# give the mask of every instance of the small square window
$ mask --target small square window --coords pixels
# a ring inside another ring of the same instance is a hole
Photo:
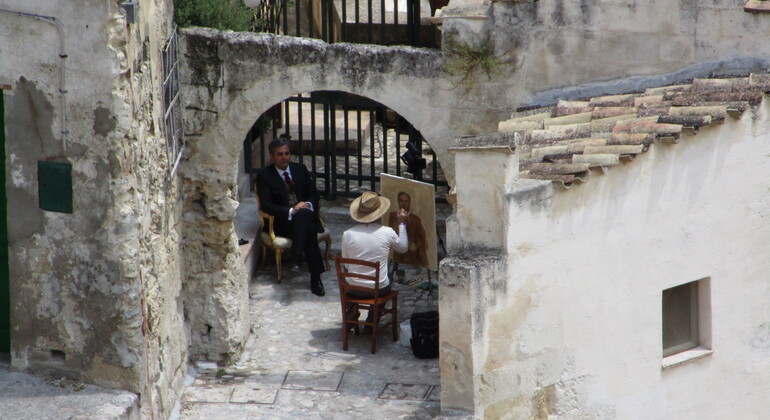
[[[710,280],[706,278],[667,289],[662,292],[662,352],[664,357],[680,353],[701,346],[710,348]]]

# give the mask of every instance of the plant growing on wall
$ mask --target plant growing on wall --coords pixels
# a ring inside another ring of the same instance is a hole
[[[175,9],[174,20],[179,27],[197,26],[214,28],[224,30],[280,33],[280,18],[284,7],[288,0],[262,0],[259,5],[252,9],[246,6],[243,0],[174,0]]]
[[[180,27],[195,26],[208,27],[223,30],[244,31],[248,31],[252,29],[252,22],[254,19],[254,12],[245,6],[243,0],[174,0],[174,5],[175,9],[174,18],[175,23]]]
[[[487,40],[480,42],[478,46],[473,45],[459,41],[455,34],[448,34],[445,38],[442,44],[442,50],[444,54],[444,70],[451,75],[460,77],[459,84],[473,85],[471,76],[482,71],[490,81],[495,74],[500,60],[494,55],[494,49],[491,41]]]

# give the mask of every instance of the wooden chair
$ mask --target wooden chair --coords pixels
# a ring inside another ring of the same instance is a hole
[[[376,343],[381,316],[389,314],[391,318],[382,327],[391,325],[393,341],[398,341],[398,333],[397,329],[398,319],[397,301],[398,291],[392,290],[384,295],[380,295],[379,284],[380,263],[357,259],[343,258],[336,254],[334,258],[340,292],[343,327],[343,349],[348,351],[348,341],[349,331],[353,328],[355,335],[359,335],[359,325],[372,327],[371,350],[372,354],[376,353]],[[376,270],[374,276],[367,276],[347,271],[344,266],[358,265]],[[347,282],[349,278],[375,281],[374,289],[352,285]],[[372,311],[372,322],[360,321],[357,316],[360,309]],[[374,298],[360,298],[349,295],[348,292],[353,290],[374,293]],[[352,316],[348,316],[348,306],[350,306]],[[391,302],[390,308],[387,307],[387,302]]]
[[[276,266],[278,283],[282,282],[282,260],[283,252],[290,249],[293,241],[289,238],[277,236],[274,230],[274,216],[267,213],[262,210],[258,195],[256,197],[259,209],[259,213],[262,223],[259,236],[261,241],[262,247],[261,268],[265,269],[267,250],[268,248],[274,251]],[[331,246],[331,233],[321,218],[321,223],[324,228],[323,232],[318,234],[318,242],[325,242],[324,260],[324,264],[327,271],[330,271],[329,257],[329,253]],[[264,226],[268,226],[267,233],[264,229]]]

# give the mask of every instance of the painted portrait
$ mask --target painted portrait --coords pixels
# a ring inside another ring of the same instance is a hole
[[[430,184],[381,173],[381,195],[388,198],[392,202],[388,213],[383,216],[382,224],[394,228],[398,233],[398,223],[396,217],[398,210],[403,208],[410,213],[406,223],[409,243],[409,249],[405,254],[393,253],[393,262],[427,268],[436,272],[438,267],[434,186]]]

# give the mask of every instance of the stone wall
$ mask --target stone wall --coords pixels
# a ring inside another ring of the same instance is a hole
[[[139,1],[137,23],[128,25],[115,2],[81,1],[66,8],[57,3],[5,0],[0,17],[0,57],[0,83],[12,86],[5,96],[8,214],[12,317],[12,366],[140,393],[144,416],[166,417],[175,403],[186,371],[187,347],[180,296],[182,264],[179,250],[181,213],[177,181],[168,179],[165,143],[162,132],[161,49],[170,33],[170,2]],[[40,210],[38,198],[38,160],[72,164],[73,213],[69,214]],[[62,27],[61,39],[56,25],[7,11],[55,17]],[[65,53],[63,82],[60,55]]]
[[[766,15],[743,12],[744,0],[717,0],[705,2],[694,0],[662,0],[648,1],[624,0],[545,1],[523,0],[488,2],[473,0],[452,0],[443,11],[443,49],[447,49],[449,40],[458,41],[495,56],[497,60],[489,81],[482,78],[478,88],[488,90],[487,100],[503,106],[506,102],[512,106],[553,104],[557,99],[571,99],[601,95],[624,93],[651,86],[659,86],[695,77],[708,77],[714,74],[741,74],[766,70],[769,64],[770,46],[758,40],[770,35],[770,20]]]
[[[497,116],[484,115],[480,99],[462,97],[462,90],[454,88],[442,68],[441,53],[437,50],[348,44],[327,44],[320,41],[263,34],[232,33],[197,28],[183,30],[185,102],[187,106],[187,132],[207,143],[219,142],[238,152],[247,131],[264,111],[292,95],[319,90],[336,90],[357,94],[379,102],[407,118],[423,136],[436,153],[443,170],[449,179],[453,176],[452,161],[447,154],[448,140],[479,128],[478,122],[467,126],[452,116],[468,113],[486,121],[488,127],[496,126]],[[222,166],[236,167],[234,163]]]
[[[678,144],[653,144],[647,154],[565,191],[548,182],[520,179],[498,187],[506,201],[504,264],[491,261],[469,264],[463,247],[450,243],[454,255],[443,261],[440,308],[442,315],[442,408],[466,409],[480,418],[758,418],[770,408],[764,394],[756,392],[770,384],[767,336],[770,312],[766,304],[770,296],[765,274],[770,268],[767,244],[769,237],[767,202],[770,198],[765,179],[770,170],[769,104],[767,100],[746,112],[740,120],[727,119],[724,124],[701,129],[696,135],[684,135]],[[662,356],[661,291],[683,283],[709,278],[702,304],[705,313],[700,357],[685,357],[680,365]],[[458,175],[458,208],[474,198],[459,194],[464,183],[474,181]],[[467,219],[457,216],[448,229],[460,230]],[[475,153],[466,149],[457,155]]]

